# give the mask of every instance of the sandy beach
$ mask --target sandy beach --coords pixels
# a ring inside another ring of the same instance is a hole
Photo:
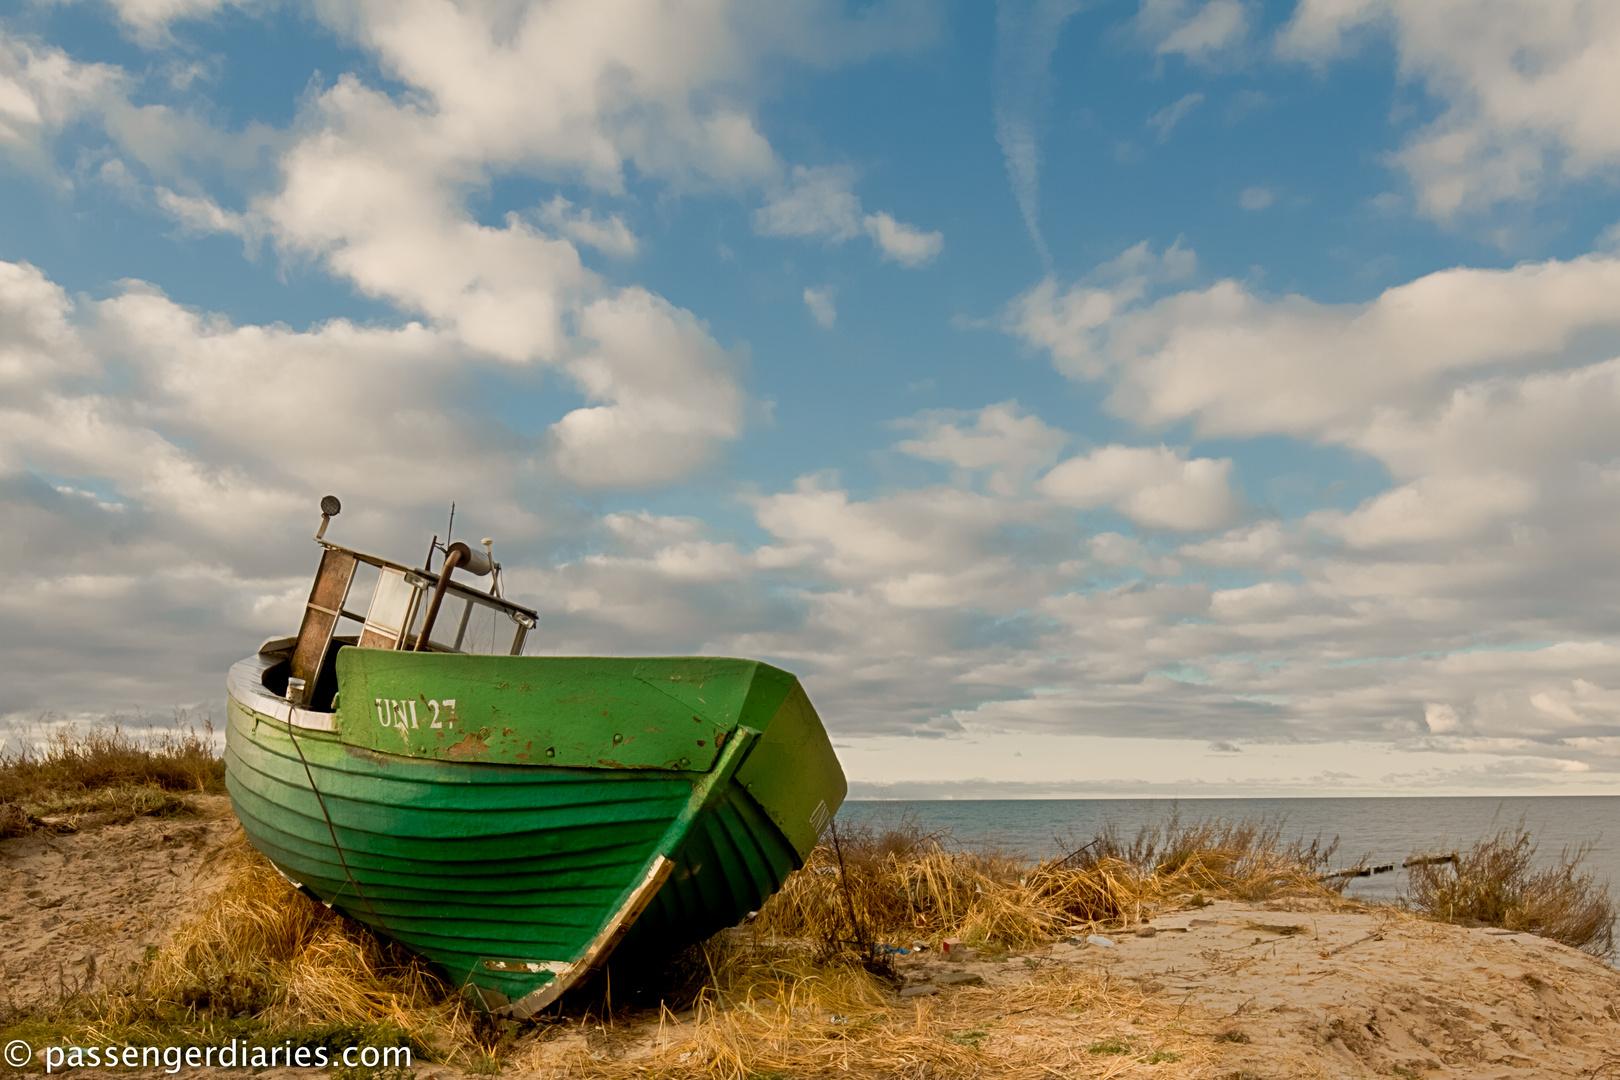
[[[946,958],[935,948],[897,958],[897,983],[861,1015],[842,1015],[807,1004],[793,1020],[815,1030],[873,1024],[920,1055],[912,1075],[1116,1076],[1128,1074],[1230,1078],[1332,1077],[1596,1077],[1620,1072],[1620,973],[1590,955],[1529,934],[1438,924],[1392,909],[1331,900],[1293,899],[1263,903],[1211,902],[1199,907],[1151,913],[1147,925],[1102,933],[1110,944],[1079,937],[991,957],[968,949]],[[218,869],[218,855],[238,830],[224,796],[202,796],[199,816],[167,820],[148,817],[61,833],[41,832],[0,842],[0,927],[8,944],[0,969],[7,1007],[14,1010],[49,1002],[129,972],[191,908]],[[702,1050],[717,1013],[620,1010],[607,1019],[597,1010],[509,1032],[503,1054],[505,1076],[659,1074],[663,1064]],[[418,1079],[461,1077],[458,1067],[415,1062]],[[264,1075],[310,1075],[311,1069],[276,1069]],[[938,1036],[940,1056],[927,1057],[932,1035]],[[840,1070],[835,1054],[824,1063],[829,1074]],[[230,1074],[187,1068],[186,1075]]]

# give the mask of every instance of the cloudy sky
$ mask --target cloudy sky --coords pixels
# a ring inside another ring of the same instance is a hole
[[[333,539],[415,562],[455,499],[459,537],[493,536],[513,594],[543,613],[531,652],[714,653],[766,658],[800,674],[834,734],[858,795],[1611,793],[1620,774],[1620,7],[1610,0],[877,0],[10,0],[0,5],[0,715],[15,726],[55,718],[221,712],[228,664],[295,626],[318,552],[309,541],[324,493],[345,500]]]

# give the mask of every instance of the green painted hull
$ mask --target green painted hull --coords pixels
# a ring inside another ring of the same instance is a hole
[[[646,953],[680,948],[744,918],[797,869],[844,796],[844,779],[819,721],[792,676],[759,663],[708,658],[600,659],[434,655],[346,649],[338,654],[339,708],[324,716],[276,707],[274,694],[252,684],[269,662],[232,669],[227,734],[227,778],[235,809],[254,845],[307,892],[419,954],[493,1010],[530,1016],[618,952]]]

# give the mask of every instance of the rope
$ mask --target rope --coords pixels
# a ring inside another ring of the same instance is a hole
[[[316,785],[308,762],[294,734],[291,718],[291,708],[289,708],[286,723],[288,736],[301,761],[312,792],[316,797],[329,831],[334,849],[337,854],[347,880],[372,916],[379,928],[387,932],[387,926],[364,893],[348,865],[341,846],[336,835],[335,828],[324,800]],[[334,898],[341,897],[341,888]]]

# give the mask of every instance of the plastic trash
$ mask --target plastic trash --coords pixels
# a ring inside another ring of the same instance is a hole
[[[1091,935],[1086,938],[1087,944],[1104,947],[1116,947],[1116,942],[1106,937],[1099,935]]]

